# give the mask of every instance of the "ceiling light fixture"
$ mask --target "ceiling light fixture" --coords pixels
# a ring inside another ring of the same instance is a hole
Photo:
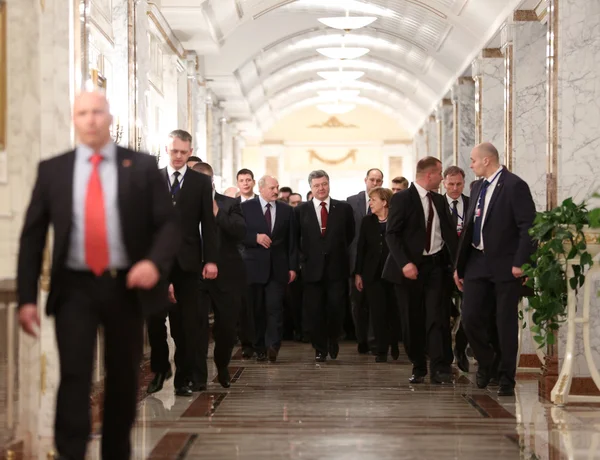
[[[341,103],[343,104],[337,103],[325,104],[321,104],[317,105],[318,109],[326,113],[331,115],[344,114],[349,112],[355,109],[355,104],[347,104]]]
[[[317,51],[322,55],[331,59],[342,60],[347,60],[356,59],[361,57],[370,52],[369,48],[351,47],[347,48],[345,47],[341,47],[337,48],[333,47],[329,47],[327,48],[318,48]]]

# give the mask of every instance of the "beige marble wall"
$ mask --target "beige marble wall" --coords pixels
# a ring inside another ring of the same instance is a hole
[[[437,110],[437,116],[440,120],[441,126],[441,158],[444,169],[454,164],[454,125],[452,101],[449,99],[443,99]]]
[[[470,168],[470,153],[475,144],[475,84],[473,79],[469,77],[461,77],[452,89],[452,96],[454,112],[454,164],[460,167],[465,171],[467,185],[474,180],[474,176]]]

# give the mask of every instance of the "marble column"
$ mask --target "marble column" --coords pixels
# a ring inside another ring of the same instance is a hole
[[[514,116],[513,140],[514,144],[513,171],[529,184],[538,212],[546,209],[546,146],[547,142],[546,121],[546,42],[547,28],[538,21],[515,22],[514,31]]]
[[[453,150],[454,158],[454,164],[462,168],[465,171],[467,187],[474,179],[474,175],[470,168],[470,154],[475,144],[475,84],[473,78],[469,77],[460,77],[452,89],[453,112],[454,124],[454,146]]]
[[[444,170],[449,166],[453,165],[454,161],[453,151],[454,143],[453,137],[454,133],[454,125],[452,99],[444,98],[438,107],[437,111],[437,115],[440,125],[439,133],[441,150],[441,158]]]
[[[148,0],[135,0],[135,34],[137,45],[135,49],[135,53],[136,85],[137,89],[135,94],[136,102],[136,117],[135,122],[130,121],[130,128],[135,132],[134,141],[134,147],[138,148],[142,151],[147,151],[149,134],[148,97],[150,91],[149,74],[151,62],[150,61],[148,32],[149,28],[147,11],[148,9]]]
[[[187,113],[188,125],[191,130],[194,140],[194,148],[197,156],[210,163],[212,160],[209,155],[207,141],[207,106],[206,101],[207,95],[206,88],[203,83],[203,79],[199,71],[198,64],[198,57],[194,52],[189,52],[187,56],[186,89],[187,99]]]
[[[420,129],[415,136],[414,141],[415,154],[417,162],[428,155],[428,149],[426,135],[426,127]]]
[[[210,162],[213,167],[215,175],[221,178],[223,175],[222,163],[223,153],[223,145],[221,131],[221,120],[223,117],[223,112],[218,106],[212,105],[209,110],[209,117],[210,122],[208,126],[208,144],[207,148],[209,149],[208,156],[210,158]]]
[[[114,132],[116,135],[117,127],[120,131],[119,145],[129,146],[130,132],[129,134],[130,122],[130,112],[128,107],[129,95],[129,87],[128,83],[129,75],[129,61],[130,57],[129,40],[128,0],[113,0],[112,5],[112,26],[114,41],[114,45],[112,57],[112,71],[113,81],[108,81],[108,85],[112,87],[111,93],[112,97],[111,104],[111,112],[114,118]]]
[[[221,180],[223,184],[233,184],[233,167],[234,161],[232,128],[227,118],[223,116],[220,120],[221,132],[221,162],[222,166],[221,171]]]
[[[437,121],[435,114],[429,115],[426,125],[427,155],[439,158],[439,139]]]
[[[238,171],[243,168],[242,160],[243,150],[245,146],[245,139],[241,136],[239,132],[234,135],[233,141],[233,152],[234,157],[233,168],[233,179],[235,179]]]
[[[497,149],[502,160],[504,156],[504,62],[502,50],[498,48],[489,48],[482,50],[480,57],[473,63],[473,73],[476,87],[475,91],[476,95],[475,144],[482,142],[491,142]]]

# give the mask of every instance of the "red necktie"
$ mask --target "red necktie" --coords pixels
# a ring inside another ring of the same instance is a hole
[[[321,230],[322,236],[324,236],[326,231],[327,226],[328,214],[328,213],[325,201],[320,203],[321,209]]]
[[[84,225],[85,245],[85,259],[87,264],[93,273],[99,276],[105,271],[109,263],[109,254],[106,225],[105,209],[102,186],[100,179],[98,168],[103,158],[99,153],[94,153],[90,159],[93,167],[88,184],[85,205],[85,221]]]

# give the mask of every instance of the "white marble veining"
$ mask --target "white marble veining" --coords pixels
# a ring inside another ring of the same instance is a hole
[[[479,62],[481,77],[481,112],[482,134],[482,142],[491,142],[497,149],[500,154],[501,161],[504,161],[504,148],[505,144],[504,139],[504,62],[504,58],[481,58]]]
[[[112,73],[113,81],[109,81],[108,84],[111,89],[112,100],[111,101],[111,111],[115,120],[116,127],[117,121],[122,130],[120,145],[128,146],[129,142],[129,103],[130,99],[129,86],[129,77],[128,66],[129,60],[128,37],[128,0],[112,0],[112,27],[114,38],[114,45],[111,58],[113,64]]]
[[[514,56],[515,61],[514,70],[514,84],[515,106],[513,140],[515,149],[513,161],[513,171],[527,182],[530,187],[538,211],[544,210],[546,206],[546,144],[547,140],[546,125],[546,41],[547,27],[537,22],[525,22],[515,25]]]
[[[137,116],[138,134],[141,138],[140,146],[140,150],[147,152],[150,132],[149,125],[150,120],[148,102],[148,96],[150,92],[149,73],[151,67],[149,49],[148,30],[149,28],[147,12],[148,4],[147,0],[136,0],[136,38],[137,42],[136,51],[137,84],[138,88],[137,95]]]
[[[430,117],[426,123],[427,129],[427,141],[428,155],[439,159],[438,136],[438,129],[437,122],[435,117]]]
[[[470,79],[462,79],[452,87],[452,95],[454,103],[458,105],[458,118],[453,122],[457,125],[458,135],[458,161],[457,166],[461,167],[465,172],[466,178],[465,178],[467,185],[474,180],[474,175],[470,168],[470,154],[475,144],[475,92],[474,81]]]
[[[449,104],[438,106],[438,116],[441,120],[442,126],[442,134],[441,145],[442,147],[441,158],[444,169],[454,164],[454,130],[453,107]]]
[[[214,170],[215,176],[222,177],[223,173],[222,163],[223,153],[223,145],[221,131],[221,119],[223,116],[223,110],[217,107],[211,106],[209,109],[211,113],[210,114],[211,119],[208,146],[209,152],[207,156]]]
[[[158,145],[164,146],[166,137],[168,133],[175,129],[181,129],[188,130],[187,126],[178,124],[179,111],[178,90],[178,84],[179,74],[177,60],[177,56],[171,54],[163,56],[163,92],[164,96],[161,111],[161,115],[162,119],[157,120],[157,131],[153,133],[153,148],[151,153],[155,154],[158,150]]]

